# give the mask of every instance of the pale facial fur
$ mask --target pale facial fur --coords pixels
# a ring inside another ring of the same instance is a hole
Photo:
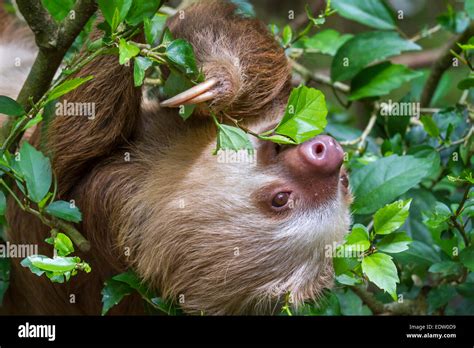
[[[294,304],[299,305],[305,300],[317,297],[323,288],[329,287],[332,282],[331,260],[325,256],[325,247],[341,240],[349,226],[348,201],[340,186],[334,197],[320,203],[317,208],[310,208],[296,199],[290,213],[282,218],[272,214],[264,214],[252,199],[254,192],[271,183],[282,180],[282,166],[245,163],[220,163],[212,153],[215,146],[215,133],[211,124],[190,128],[163,153],[142,153],[141,161],[146,173],[142,180],[145,184],[125,205],[122,214],[129,217],[126,225],[118,226],[121,246],[133,249],[131,258],[132,266],[164,296],[174,299],[188,312],[196,314],[267,314],[277,311],[279,302],[290,292]],[[259,122],[258,126],[264,128],[268,123]],[[255,148],[260,145],[254,140]]]

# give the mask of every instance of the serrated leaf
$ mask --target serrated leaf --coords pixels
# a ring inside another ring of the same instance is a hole
[[[134,61],[134,83],[135,87],[142,86],[145,75],[146,70],[152,65],[152,61],[149,59],[145,57],[136,57]]]
[[[385,30],[396,29],[395,21],[391,10],[386,4],[384,0],[332,0],[331,5],[334,9],[336,9],[341,16],[355,21],[373,28]]]
[[[77,88],[81,85],[90,80],[93,79],[93,76],[89,76],[84,78],[78,77],[80,78],[74,78],[66,81],[56,87],[50,92],[46,101],[46,103],[50,101],[54,100],[64,95]]]
[[[300,86],[291,92],[288,103],[286,107],[284,116],[275,130],[275,134],[283,135],[288,137],[297,143],[301,143],[314,137],[322,132],[327,124],[326,116],[328,112],[326,105],[325,98],[322,92],[313,88],[309,88],[305,86]]]
[[[391,91],[400,87],[406,82],[423,75],[423,72],[414,71],[403,65],[395,65],[388,62],[382,62],[382,63],[366,68],[357,74],[352,81],[351,86],[351,94],[348,100],[356,100],[364,98],[382,96],[390,93]]]
[[[18,169],[25,179],[29,197],[36,203],[40,202],[48,192],[52,183],[52,174],[50,160],[28,143],[24,142],[20,150],[20,159],[17,163]]]
[[[411,199],[404,201],[398,201],[388,205],[378,210],[374,216],[374,229],[376,234],[383,235],[389,234],[401,227],[403,225],[409,214],[409,210]]]
[[[64,220],[77,223],[82,220],[82,215],[80,211],[76,206],[71,206],[70,202],[62,201],[55,201],[48,205],[45,211],[49,214]]]
[[[12,98],[5,96],[0,96],[0,114],[4,114],[10,116],[20,116],[25,114],[23,107],[14,100]]]
[[[406,233],[402,232],[398,232],[396,233],[392,233],[384,237],[381,241],[377,243],[377,249],[384,252],[391,253],[398,253],[407,250],[412,240]]]
[[[388,57],[400,54],[405,51],[419,50],[422,48],[411,41],[401,38],[396,32],[387,32],[375,31],[373,32],[366,32],[355,36],[339,48],[332,62],[331,71],[331,77],[333,81],[347,80],[351,79],[359,73],[364,68],[371,63],[382,60]]]
[[[370,248],[369,234],[366,227],[360,224],[356,224],[352,227],[352,231],[349,234],[345,236],[345,240],[344,247],[354,249],[357,251],[364,251]]]
[[[253,146],[249,139],[247,134],[239,128],[230,126],[223,124],[218,124],[218,130],[217,143],[216,154],[220,149],[227,150],[237,151],[242,150],[246,150],[253,153]]]
[[[334,56],[339,48],[346,42],[354,36],[351,34],[346,34],[342,35],[334,29],[329,29],[319,32],[311,37],[304,39],[303,42],[306,53],[320,53],[329,55]]]
[[[131,43],[128,42],[122,38],[120,38],[119,45],[119,64],[123,65],[127,62],[132,58],[136,56],[140,53],[140,48]]]
[[[350,179],[352,188],[356,199],[353,205],[356,214],[368,214],[372,213],[384,205],[392,201],[416,185],[429,174],[433,163],[433,159],[418,158],[411,156],[401,156],[393,155],[391,156],[382,158],[370,163],[359,169],[354,169]]]
[[[362,271],[368,278],[372,282],[381,289],[389,293],[394,300],[397,300],[396,285],[399,281],[397,270],[391,256],[381,253],[375,253],[366,257],[362,261]]]
[[[456,292],[455,288],[451,285],[447,284],[443,284],[436,287],[432,288],[428,294],[427,298],[428,306],[428,311],[430,314],[445,305],[455,296],[456,296]]]

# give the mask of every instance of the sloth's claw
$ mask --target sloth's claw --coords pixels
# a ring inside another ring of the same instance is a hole
[[[207,101],[214,98],[216,94],[210,90],[218,83],[218,80],[214,78],[211,78],[175,96],[160,103],[164,107],[178,107],[185,104],[193,104],[202,102]]]

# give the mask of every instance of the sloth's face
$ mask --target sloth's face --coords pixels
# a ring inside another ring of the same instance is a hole
[[[193,128],[159,160],[149,162],[150,185],[142,187],[143,191],[129,202],[124,213],[130,216],[130,224],[124,227],[122,235],[126,243],[135,247],[133,267],[165,296],[181,299],[180,305],[188,312],[215,314],[269,313],[276,310],[279,301],[289,292],[295,304],[316,297],[321,290],[332,282],[331,258],[326,256],[328,247],[341,240],[350,223],[348,208],[351,199],[343,166],[343,151],[335,140],[327,136],[319,136],[299,146],[285,148],[272,143],[253,139],[256,158],[226,154],[212,155],[215,144],[215,132],[211,125]],[[145,202],[156,201],[155,206],[145,206]],[[203,144],[203,139],[209,139],[208,144]]]

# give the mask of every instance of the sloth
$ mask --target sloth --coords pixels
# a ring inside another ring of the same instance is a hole
[[[166,299],[175,300],[187,314],[227,315],[276,314],[288,293],[295,307],[307,300],[317,299],[323,289],[331,286],[333,279],[332,261],[324,248],[342,239],[350,224],[349,208],[351,196],[343,165],[343,149],[331,136],[320,135],[298,146],[284,146],[253,138],[256,160],[233,163],[213,154],[216,144],[216,127],[206,111],[225,112],[256,132],[272,129],[283,116],[291,87],[290,67],[283,49],[260,21],[238,15],[234,5],[221,1],[206,1],[195,4],[184,10],[184,18],[172,17],[167,23],[174,37],[187,39],[193,46],[198,64],[206,78],[204,82],[170,99],[161,102],[155,98],[144,98],[141,89],[133,86],[133,67],[120,66],[116,56],[101,56],[82,70],[80,76],[94,75],[94,79],[63,97],[68,102],[95,103],[95,118],[55,116],[44,133],[54,172],[59,179],[58,196],[64,200],[74,200],[83,213],[83,220],[78,228],[91,243],[91,251],[77,254],[92,264],[92,273],[79,275],[66,284],[54,284],[44,277],[37,277],[13,259],[11,281],[6,300],[8,311],[18,314],[100,314],[100,293],[106,278],[132,268],[150,288]],[[8,237],[11,243],[33,243],[39,245],[40,253],[51,254],[43,240],[50,233],[36,218],[26,214],[9,201],[7,218],[9,222]],[[112,310],[110,314],[139,314],[143,312],[141,300],[135,296],[129,296]],[[187,104],[199,104],[198,113],[183,121],[176,108]],[[37,129],[29,141],[35,145],[39,144],[41,131]]]

